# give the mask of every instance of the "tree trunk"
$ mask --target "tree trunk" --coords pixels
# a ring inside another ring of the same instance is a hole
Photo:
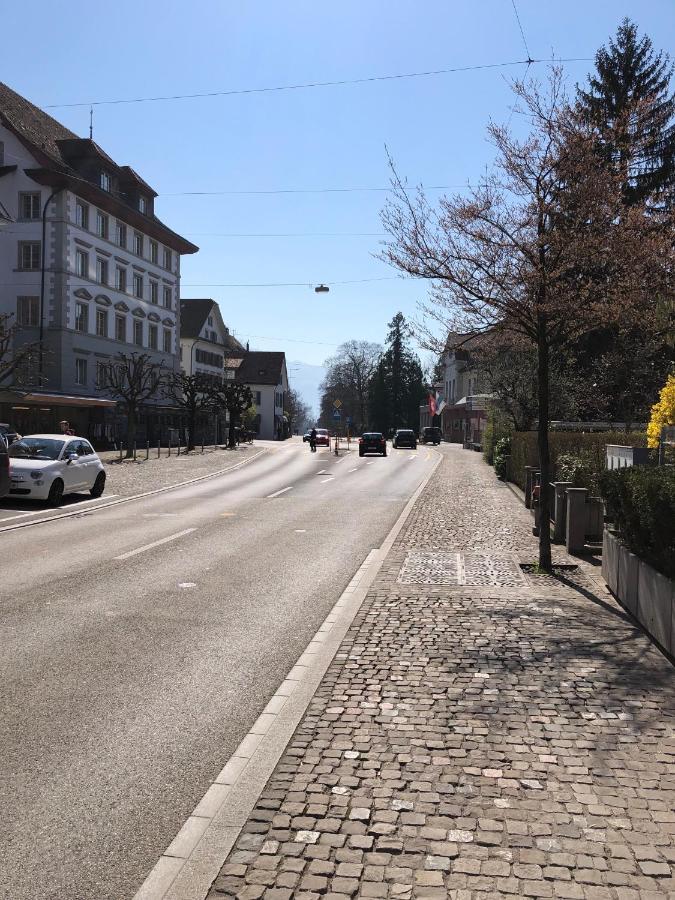
[[[229,414],[228,445],[230,449],[234,449],[236,446],[235,430],[236,416],[234,410],[230,409]]]
[[[129,405],[127,415],[127,446],[125,456],[128,459],[133,457],[133,452],[136,439],[137,427],[137,410],[133,407]]]
[[[539,505],[539,567],[550,572],[552,568],[550,530],[550,509],[549,494],[550,468],[549,425],[549,352],[545,323],[540,320],[538,332],[538,443],[540,478]]]
[[[187,445],[186,452],[194,451],[195,447],[194,444],[195,440],[196,426],[196,412],[193,408],[188,414],[187,435]]]

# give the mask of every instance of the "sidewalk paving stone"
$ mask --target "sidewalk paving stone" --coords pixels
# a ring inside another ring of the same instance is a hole
[[[442,465],[421,495],[208,896],[215,898],[442,897],[473,900],[507,896],[622,900],[675,897],[675,683],[672,666],[604,590],[593,567],[582,562],[573,577],[521,576],[520,566],[537,558],[530,515],[476,454],[444,444]],[[449,577],[442,581],[408,577],[419,569],[420,554],[442,553],[436,572],[454,555]],[[556,548],[557,562],[576,563]]]

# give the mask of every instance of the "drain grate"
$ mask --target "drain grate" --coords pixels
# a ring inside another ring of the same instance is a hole
[[[397,578],[398,582],[404,584],[452,585],[479,586],[483,585],[523,587],[527,584],[518,562],[513,557],[473,553],[434,551],[409,551]]]

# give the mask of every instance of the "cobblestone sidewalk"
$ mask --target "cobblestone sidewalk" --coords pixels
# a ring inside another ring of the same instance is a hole
[[[272,900],[367,897],[386,898],[441,898],[544,897],[633,900],[675,896],[675,800],[674,681],[672,668],[584,567],[557,580],[524,573],[519,565],[536,557],[529,514],[474,453],[444,445],[442,463],[419,501],[209,894],[210,900],[226,897]]]

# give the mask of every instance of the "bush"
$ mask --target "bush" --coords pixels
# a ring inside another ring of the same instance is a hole
[[[659,446],[661,431],[662,427],[675,425],[675,374],[670,374],[665,385],[660,392],[659,401],[652,407],[651,418],[647,428],[648,444],[649,448],[655,448]]]
[[[574,487],[587,488],[593,496],[598,494],[598,478],[601,473],[596,470],[596,462],[595,455],[587,450],[582,450],[575,453],[567,451],[557,455],[555,470],[555,481],[570,482]]]
[[[614,524],[628,548],[643,560],[668,577],[675,578],[675,470],[669,467],[651,467],[639,466],[604,472],[599,478],[601,494],[605,501],[607,516]]]
[[[584,466],[597,477],[605,468],[606,453],[605,444],[646,447],[646,436],[644,432],[611,431],[591,433],[571,432],[550,432],[549,437],[553,481],[555,476],[558,457],[562,454],[571,453],[577,456],[583,454]],[[525,465],[538,466],[537,432],[517,432],[512,436],[510,474],[511,479],[524,490],[525,486]],[[556,476],[555,480],[567,480]]]
[[[507,472],[507,464],[511,451],[511,440],[507,436],[497,441],[494,448],[494,467],[496,475],[502,479],[506,478]]]

